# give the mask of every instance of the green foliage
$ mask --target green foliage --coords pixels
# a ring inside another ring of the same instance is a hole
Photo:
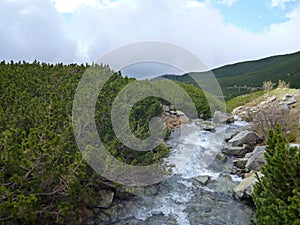
[[[242,62],[217,68],[212,71],[217,79],[221,87],[226,100],[230,100],[230,99],[240,95],[248,94],[254,91],[258,91],[262,86],[264,81],[269,80],[275,83],[279,83],[279,80],[283,80],[287,83],[290,83],[291,88],[300,88],[300,52],[296,53],[270,57],[258,60]],[[164,78],[192,84],[196,84],[188,74],[181,75],[183,76],[167,75],[163,76]]]
[[[112,184],[94,172],[83,159],[74,139],[72,128],[71,116],[74,94],[82,74],[91,66],[74,64],[68,65],[59,64],[54,65],[36,62],[30,63],[22,62],[0,63],[0,171],[0,222],[11,224],[79,224],[91,213],[91,209],[97,204],[99,188],[113,188]],[[161,145],[151,152],[133,154],[116,140],[110,121],[110,107],[119,90],[134,79],[122,78],[119,73],[115,73],[100,94],[96,107],[96,119],[100,137],[104,139],[108,149],[121,160],[131,164],[151,164],[160,160],[168,154],[169,149],[166,145]],[[147,99],[131,111],[133,115],[131,124],[133,131],[143,136],[146,129],[148,119],[160,113],[159,99]],[[95,65],[105,72],[114,73],[108,67]],[[138,122],[134,121],[142,114]],[[146,109],[148,113],[143,114]],[[141,131],[135,128],[140,127]]]
[[[242,106],[262,96],[266,92],[262,91],[259,91],[248,94],[239,96],[229,100],[229,101],[226,102],[227,110],[228,112],[232,112],[233,109],[239,106]]]
[[[280,127],[278,125],[274,131],[270,131],[267,143],[265,158],[267,162],[265,166],[262,167],[262,172],[264,175],[255,186],[254,189],[253,199],[256,209],[256,219],[252,224],[279,224],[300,224],[300,177],[300,150],[296,147],[290,147],[284,137]]]

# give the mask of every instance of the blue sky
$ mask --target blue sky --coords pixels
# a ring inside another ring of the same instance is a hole
[[[226,64],[265,57],[273,55],[290,53],[300,51],[300,0],[24,0],[20,1],[0,0],[0,60],[22,60],[31,61],[35,59],[41,61],[55,63],[59,62],[70,63],[74,62],[83,63],[91,63],[104,54],[123,45],[148,40],[163,41],[178,45],[194,53],[211,69]]]
[[[285,4],[283,0],[281,4],[278,0],[278,5],[272,5],[272,1],[266,0],[240,0],[231,4],[231,5],[214,2],[214,6],[219,9],[224,18],[225,22],[253,32],[261,32],[269,28],[270,25],[285,22],[289,20],[285,16],[285,14],[293,10],[300,2],[295,1],[285,2]]]

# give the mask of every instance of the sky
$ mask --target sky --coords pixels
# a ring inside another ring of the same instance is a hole
[[[300,0],[0,0],[0,60],[15,61],[21,60],[30,61],[36,60],[52,63],[90,63],[96,60],[104,54],[118,47],[135,42],[148,40],[168,42],[182,47],[194,53],[210,68],[215,68],[222,65],[274,55],[290,53],[300,51]]]

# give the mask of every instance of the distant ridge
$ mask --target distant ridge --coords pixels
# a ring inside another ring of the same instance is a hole
[[[227,100],[239,95],[249,93],[259,89],[262,85],[264,81],[270,80],[278,84],[278,80],[284,80],[290,83],[292,88],[300,88],[300,51],[294,53],[282,55],[273,56],[261,59],[242,62],[232,64],[223,66],[212,70],[218,81]],[[162,77],[167,79],[180,81],[180,82],[196,84],[188,74],[184,74],[180,76],[174,75],[163,75]],[[197,73],[192,73],[201,75],[201,72]]]

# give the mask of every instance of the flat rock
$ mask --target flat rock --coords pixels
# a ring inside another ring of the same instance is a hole
[[[199,176],[195,178],[194,179],[198,181],[201,185],[207,185],[207,184],[210,180],[210,176],[206,175],[202,175],[204,176]]]
[[[246,146],[238,147],[240,146],[227,146],[229,147],[225,147],[222,151],[224,153],[228,155],[230,155],[238,157],[244,157],[247,152],[248,154],[249,150]]]
[[[239,147],[244,145],[245,144],[249,144],[247,145],[254,146],[256,144],[260,143],[262,140],[257,134],[252,131],[247,131],[247,130],[239,133],[231,139],[228,142],[229,145]]]
[[[232,114],[219,111],[216,111],[213,116],[213,122],[216,123],[232,123],[234,122],[234,118]]]

